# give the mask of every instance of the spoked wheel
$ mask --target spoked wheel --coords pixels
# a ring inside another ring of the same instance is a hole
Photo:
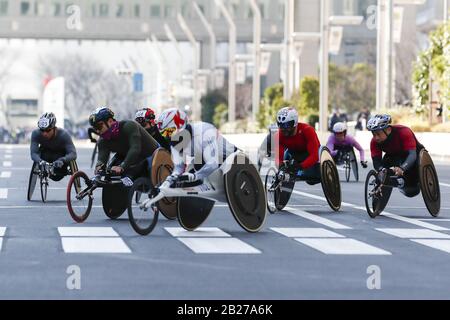
[[[392,187],[382,187],[380,191],[379,186],[377,179],[377,171],[371,170],[368,174],[366,179],[365,186],[365,203],[367,212],[371,218],[377,217],[385,208],[389,200],[390,196],[392,192]]]
[[[350,153],[350,166],[354,176],[356,182],[360,181],[359,180],[358,164],[357,161],[356,156],[354,151],[353,149]]]
[[[31,201],[36,185],[38,177],[38,171],[37,173],[38,167],[36,163],[33,163],[33,165],[30,173],[29,180],[27,196],[27,200],[30,201]]]
[[[130,222],[133,228],[138,234],[142,235],[146,235],[150,234],[155,227],[158,220],[159,211],[155,203],[152,207],[144,210],[140,208],[140,206],[144,200],[154,197],[151,194],[152,187],[150,179],[141,177],[136,180],[133,185],[130,191],[129,195],[130,199],[128,207],[128,214]]]
[[[46,177],[40,177],[40,184],[41,196],[42,202],[44,202],[45,203],[47,198],[48,184],[48,178]]]
[[[265,180],[265,189],[267,200],[267,207],[268,211],[272,214],[276,212],[277,210],[277,203],[279,199],[280,191],[280,185],[278,181],[277,174],[278,176],[277,170],[274,168],[270,168],[267,172]]]
[[[348,155],[347,156],[346,154],[344,163],[345,173],[346,181],[349,182],[350,180],[351,166],[350,159]]]
[[[81,223],[85,221],[89,215],[91,211],[93,201],[93,197],[91,187],[91,183],[88,177],[85,173],[81,171],[77,171],[74,175],[72,175],[69,181],[67,189],[67,204],[69,212],[74,221]],[[78,187],[82,191],[77,192]]]

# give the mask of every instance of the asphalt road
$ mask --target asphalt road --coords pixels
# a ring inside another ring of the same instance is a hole
[[[161,218],[153,233],[146,237],[135,235],[128,221],[126,212],[118,221],[108,220],[101,207],[101,193],[97,192],[92,214],[84,224],[76,224],[69,216],[65,201],[67,178],[57,183],[51,182],[47,203],[41,203],[38,188],[31,203],[25,199],[31,163],[27,146],[0,146],[0,298],[5,299],[386,299],[396,298],[427,299],[450,299],[450,280],[448,268],[450,261],[450,165],[443,163],[436,165],[441,184],[442,206],[440,217],[434,219],[428,214],[421,195],[409,200],[395,189],[385,213],[376,219],[369,218],[364,208],[364,180],[367,170],[361,173],[361,182],[342,182],[343,200],[345,204],[338,213],[332,213],[323,197],[320,185],[310,186],[299,182],[286,211],[268,216],[263,230],[256,234],[246,233],[235,221],[226,204],[218,203],[208,220],[200,231],[188,233],[181,230],[177,222]],[[79,167],[90,175],[90,149],[79,149]]]

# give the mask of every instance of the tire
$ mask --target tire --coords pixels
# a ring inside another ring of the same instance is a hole
[[[48,179],[46,177],[42,177],[40,178],[40,182],[41,198],[43,203],[45,203],[47,199],[48,183]]]
[[[345,172],[346,182],[348,182],[350,181],[351,165],[350,160],[348,155],[346,155],[345,162],[344,161]]]
[[[144,236],[150,234],[156,225],[158,220],[159,211],[155,203],[151,208],[144,211],[138,207],[142,202],[150,197],[150,193],[152,188],[151,179],[142,177],[136,180],[130,190],[129,193],[128,214],[130,223],[133,229],[139,234]]]
[[[30,201],[31,201],[36,185],[38,177],[38,176],[35,171],[37,166],[36,163],[33,163],[30,173],[28,187],[27,196],[27,200]]]
[[[279,195],[278,187],[275,191],[272,187],[275,181],[277,173],[276,169],[272,167],[267,171],[265,181],[265,189],[267,200],[267,208],[269,212],[269,213],[274,214],[277,210],[277,202]]]
[[[76,189],[76,185],[79,185],[83,192],[90,187],[90,181],[88,177],[83,171],[78,171],[72,175],[69,181],[67,189],[66,199],[69,212],[72,218],[75,222],[80,223],[84,222],[88,217],[90,213],[92,208],[93,198],[91,194],[87,194],[83,199],[77,199],[76,197],[79,193]]]
[[[392,192],[392,187],[382,187],[382,196],[375,198],[368,193],[373,190],[372,186],[374,186],[374,182],[377,177],[377,173],[375,170],[371,170],[368,174],[366,179],[365,186],[365,203],[367,212],[371,218],[376,218],[385,208],[389,200],[390,196]]]
[[[352,150],[350,154],[350,166],[354,176],[356,182],[359,182],[359,171],[357,159],[355,153],[353,149]]]

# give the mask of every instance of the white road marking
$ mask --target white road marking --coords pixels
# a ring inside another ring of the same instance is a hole
[[[218,228],[199,228],[192,232],[186,230],[182,228],[170,227],[166,227],[165,230],[170,233],[173,237],[211,237],[209,238],[216,237],[230,237],[232,236],[225,232]]]
[[[352,229],[352,228],[336,222],[330,220],[301,210],[290,207],[285,207],[285,210],[287,210],[293,214],[312,221],[326,226],[333,229]]]
[[[401,221],[418,226],[429,229],[437,231],[446,231],[450,230],[450,229],[438,226],[425,222],[418,220],[420,219],[415,219],[409,218],[391,213],[384,211],[383,210],[382,216],[384,216]],[[292,191],[296,194],[315,199],[325,201],[327,200],[323,197],[318,196],[305,193],[297,191]],[[366,211],[365,207],[363,207],[356,205],[348,203],[342,202],[342,205],[351,207],[352,208],[364,211]]]
[[[450,239],[450,235],[434,231],[427,229],[415,229],[395,228],[377,228],[378,231],[395,236],[400,238],[407,239]]]
[[[196,254],[259,254],[262,252],[239,239],[233,238],[177,238]]]
[[[8,228],[4,227],[0,227],[0,237],[4,237],[6,232],[6,229]]]
[[[345,238],[341,235],[332,231],[327,230],[323,228],[270,228],[274,231],[283,235],[287,237],[294,238]]]
[[[4,158],[7,159],[11,159],[12,157],[12,155],[10,154],[5,154]]]
[[[12,162],[10,161],[4,161],[3,163],[3,167],[11,167],[12,166]]]
[[[434,239],[435,240],[426,239],[428,240],[418,239],[412,239],[411,241],[439,250],[449,253],[450,253],[450,240],[440,240]]]
[[[442,186],[445,187],[450,187],[450,184],[444,183],[440,182],[442,183],[438,183]]]
[[[328,255],[391,255],[391,253],[382,249],[378,248],[357,240],[353,239],[294,239],[297,241],[321,252]]]
[[[76,238],[67,237],[65,238],[61,238],[64,252],[69,253],[131,253],[131,251],[122,239],[117,237],[115,238],[98,238],[94,237]]]
[[[113,228],[109,227],[58,227],[58,231],[61,237],[120,237]]]
[[[6,188],[0,188],[0,199],[7,199],[8,197],[8,189]]]
[[[425,219],[420,219],[418,220],[427,221],[443,222],[450,222],[450,219],[433,218],[432,218],[423,218]],[[450,209],[450,208],[441,208],[441,210],[446,209]]]
[[[12,173],[10,172],[12,171],[2,171],[0,175],[0,178],[10,178]]]

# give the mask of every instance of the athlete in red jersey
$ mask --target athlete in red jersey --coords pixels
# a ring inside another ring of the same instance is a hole
[[[410,197],[416,196],[420,191],[417,163],[418,154],[423,147],[418,141],[410,128],[400,125],[391,125],[391,117],[388,115],[376,115],[368,121],[367,128],[373,135],[371,142],[371,154],[374,167],[378,172],[384,168],[388,169],[393,167],[393,172],[398,178],[403,177],[404,180],[400,179],[391,182],[399,187],[401,192]],[[383,158],[383,151],[385,154]]]
[[[295,167],[297,176],[304,179],[310,184],[320,183],[320,173],[319,154],[320,142],[314,129],[307,124],[302,123],[298,123],[298,112],[293,108],[282,108],[277,115],[277,122],[279,129],[275,136],[275,142],[278,148],[276,151],[276,162],[278,166],[284,161],[294,160]]]

